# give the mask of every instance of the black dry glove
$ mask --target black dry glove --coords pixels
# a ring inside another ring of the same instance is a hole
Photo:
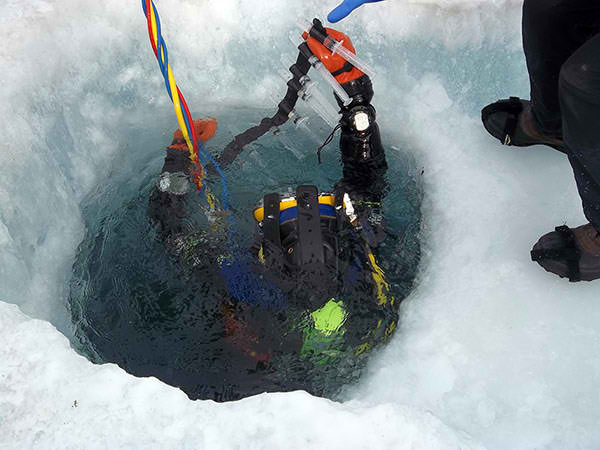
[[[189,190],[192,182],[191,175],[194,165],[187,152],[172,148],[168,148],[164,163],[157,186],[160,191],[176,195],[185,195]]]

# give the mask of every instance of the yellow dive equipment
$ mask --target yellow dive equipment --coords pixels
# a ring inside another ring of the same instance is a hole
[[[296,198],[292,196],[282,198],[280,202],[280,214],[281,212],[280,225],[290,219],[284,220],[282,219],[286,217],[295,218],[297,214],[297,210],[294,209],[298,206]],[[318,198],[320,208],[321,216],[324,216],[334,218],[336,217],[334,208],[335,204],[335,196],[330,193],[321,193]],[[255,208],[253,213],[256,221],[260,223],[264,221],[264,203],[262,199],[257,208]],[[288,213],[284,213],[284,211],[288,211]],[[327,208],[328,205],[331,209]]]

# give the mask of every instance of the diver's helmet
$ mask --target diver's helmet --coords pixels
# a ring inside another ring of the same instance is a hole
[[[266,276],[286,293],[293,292],[295,299],[307,308],[313,310],[322,306],[335,296],[339,286],[340,262],[339,223],[336,211],[335,195],[328,193],[319,194],[316,186],[299,186],[295,193],[280,194],[276,193],[266,195],[254,210],[254,214],[258,227],[259,244],[257,248],[257,256]]]

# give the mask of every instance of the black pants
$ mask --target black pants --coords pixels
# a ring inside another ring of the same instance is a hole
[[[546,134],[563,138],[567,147],[569,160],[573,169],[587,219],[600,231],[600,0],[525,0],[523,10],[523,41],[531,85],[531,98],[535,117],[540,127]]]

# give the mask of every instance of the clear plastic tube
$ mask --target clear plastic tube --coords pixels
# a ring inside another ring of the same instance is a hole
[[[309,61],[313,68],[314,68],[320,73],[327,83],[331,86],[338,96],[342,101],[345,106],[349,105],[353,101],[346,92],[333,76],[316,56],[313,56]],[[301,37],[294,34],[290,34],[290,40],[297,46],[305,42]]]
[[[304,76],[300,81],[302,88],[298,93],[299,98],[305,102],[312,109],[327,123],[333,127],[339,122],[339,112],[323,94],[317,87],[316,83],[310,80],[309,76]],[[289,119],[298,126],[305,124],[308,120],[308,117],[301,117],[295,109],[289,114]],[[280,71],[279,74],[284,80],[288,77],[289,72]]]
[[[299,95],[320,117],[332,127],[335,127],[339,121],[339,114],[335,108],[329,103],[323,94],[319,91],[314,82],[307,82],[304,87],[299,93]]]
[[[352,100],[344,89],[337,81],[325,66],[321,63],[319,59],[313,56],[309,61],[318,72],[322,75],[326,82],[328,82],[342,101],[345,106],[349,105],[352,101]]]
[[[297,123],[297,128],[301,128],[305,134],[309,136],[310,139],[318,145],[320,145],[322,139],[317,136],[311,128],[309,118],[304,118],[307,120],[301,120],[303,121]]]
[[[341,42],[339,42],[329,36],[325,41],[325,46],[334,54],[338,53],[347,61],[371,78],[373,78],[376,76],[376,72],[368,65],[362,61],[353,53],[343,46]]]
[[[306,125],[309,119],[305,116],[300,115],[295,109],[289,113],[288,117],[297,128],[302,127],[300,126],[306,127]]]
[[[323,45],[327,48],[334,54],[338,54],[344,58],[348,62],[373,79],[376,75],[376,72],[367,64],[358,58],[358,56],[347,49],[339,42],[330,36],[324,36],[320,35],[323,39]],[[313,24],[309,22],[307,25],[300,25],[301,28],[309,34],[313,27]]]

